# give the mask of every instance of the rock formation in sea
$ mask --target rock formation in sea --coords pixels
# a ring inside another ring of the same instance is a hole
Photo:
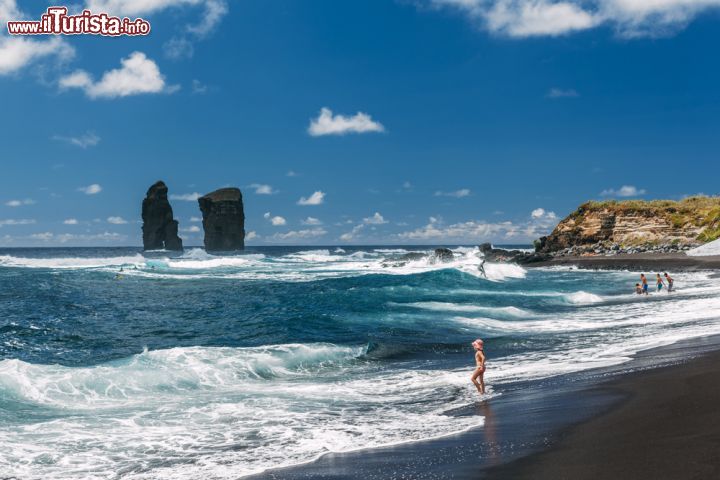
[[[243,250],[244,246],[245,232],[244,228],[245,218],[241,191],[237,188],[223,188],[202,196],[198,200],[203,219],[204,237],[204,243],[206,251],[220,251],[225,252]]]
[[[438,248],[434,250],[434,260],[443,263],[452,262],[454,259],[454,255],[451,249],[445,248]]]
[[[158,181],[149,188],[142,204],[142,216],[143,224],[142,228],[143,236],[143,245],[145,250],[155,250],[164,249],[178,251],[183,251],[182,239],[178,235],[178,221],[173,218],[173,211],[168,199],[168,188],[163,181]]]
[[[605,254],[651,252],[669,252],[685,250],[720,237],[720,197],[710,197],[696,196],[677,201],[662,200],[650,201],[633,200],[621,201],[587,202],[560,222],[550,235],[539,239],[535,244],[537,252],[566,255]]]

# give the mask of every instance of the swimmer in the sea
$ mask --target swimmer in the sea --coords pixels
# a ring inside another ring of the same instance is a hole
[[[483,349],[483,340],[477,339],[471,344],[475,350],[475,355],[476,367],[471,376],[471,380],[481,395],[485,395],[484,375],[486,358]]]

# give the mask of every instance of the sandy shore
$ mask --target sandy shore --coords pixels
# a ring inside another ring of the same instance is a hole
[[[569,429],[560,435],[560,440],[547,451],[486,471],[486,478],[509,479],[636,479],[647,478],[680,480],[720,478],[720,375],[720,352],[713,352],[683,364],[620,377],[602,386],[629,398],[625,402],[596,418]]]
[[[666,271],[684,271],[720,269],[720,256],[712,256],[698,257],[688,256],[683,253],[643,253],[641,254],[627,254],[611,256],[577,256],[559,257],[548,261],[529,264],[530,267],[567,266],[575,265],[580,268],[597,269],[611,269],[644,270],[655,272]]]

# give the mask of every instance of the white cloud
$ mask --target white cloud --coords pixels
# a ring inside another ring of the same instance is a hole
[[[83,187],[79,187],[77,190],[88,195],[94,195],[99,193],[103,190],[102,189],[101,185],[97,184],[91,184],[91,185]]]
[[[297,204],[303,206],[310,206],[319,205],[325,202],[324,201],[325,193],[321,191],[315,191],[309,198],[302,197],[298,200]]]
[[[27,199],[17,200],[11,200],[6,202],[5,205],[9,207],[14,207],[14,208],[22,206],[32,205],[36,203],[33,199],[25,198]]]
[[[89,131],[85,133],[75,137],[67,136],[55,135],[50,139],[63,142],[85,149],[89,147],[96,146],[100,141],[102,139],[93,132]]]
[[[66,61],[74,56],[75,50],[59,37],[54,37],[42,41],[26,37],[12,36],[6,35],[6,21],[29,19],[28,15],[20,11],[15,0],[0,0],[0,21],[1,25],[0,32],[0,76],[14,74],[33,63],[46,58],[53,58],[59,61]]]
[[[7,219],[5,220],[0,220],[0,228],[4,226],[8,226],[25,225],[35,224],[37,222],[33,219]]]
[[[63,224],[68,225],[78,225],[78,220],[74,218],[70,218],[63,221]]]
[[[264,218],[270,221],[273,226],[283,226],[287,224],[286,219],[280,216],[272,216],[270,212],[266,212],[264,215]]]
[[[173,194],[169,195],[169,200],[186,201],[193,202],[197,200],[203,195],[197,192],[192,193],[178,194]],[[202,221],[199,218],[198,221]]]
[[[188,220],[191,222],[202,222],[202,218],[193,216]]]
[[[313,217],[308,217],[300,222],[304,225],[313,226],[318,225],[322,225],[322,221],[317,218]]]
[[[168,59],[175,60],[188,59],[193,57],[194,53],[194,45],[188,38],[182,37],[174,37],[163,44],[163,52]]]
[[[626,37],[655,36],[671,34],[683,28],[699,14],[720,7],[720,0],[566,0],[562,1],[546,0],[427,0],[431,5],[454,8],[465,13],[491,33],[510,37],[521,38],[533,36],[554,36],[568,34],[606,25],[613,27],[618,34]]]
[[[644,195],[647,191],[644,189],[638,189],[637,187],[630,185],[624,185],[617,189],[607,189],[602,191],[600,195],[602,196],[619,197],[632,197]]]
[[[111,224],[119,225],[128,223],[124,218],[117,216],[111,216],[107,218],[107,222]]]
[[[546,98],[556,99],[563,98],[575,98],[580,96],[577,91],[573,89],[568,89],[552,88],[546,93]]]
[[[270,185],[264,184],[252,184],[248,187],[255,190],[255,194],[262,195],[271,195],[277,193]]]
[[[356,239],[359,233],[364,229],[365,225],[366,224],[359,224],[352,228],[352,230],[341,235],[340,235],[339,239],[342,241],[348,242]]]
[[[294,171],[292,170],[289,170],[286,175],[288,177],[295,177],[299,175]]]
[[[470,189],[460,189],[456,191],[447,192],[441,191],[436,191],[434,195],[437,196],[446,196],[458,198],[466,197],[470,195],[471,195],[471,193]]]
[[[101,242],[108,243],[124,241],[128,238],[127,235],[123,235],[115,232],[105,232],[94,234],[74,234],[64,233],[58,234],[51,232],[43,232],[32,234],[27,238],[45,243],[52,242],[56,244],[65,244],[70,243],[87,244],[85,245]]]
[[[270,239],[283,242],[288,241],[303,240],[316,238],[324,235],[328,232],[322,228],[318,227],[319,228],[308,229],[295,231],[291,231],[284,233],[278,233],[274,234]]]
[[[143,52],[135,51],[126,58],[121,59],[121,68],[116,69],[105,72],[100,80],[95,82],[89,74],[82,70],[78,70],[73,73],[60,78],[59,83],[60,87],[64,89],[77,88],[82,89],[91,99],[104,98],[109,99],[134,95],[165,92],[171,93],[177,90],[178,86],[168,86],[156,63],[147,57]]]
[[[428,224],[424,226],[414,230],[397,234],[398,238],[405,241],[427,241],[432,240],[446,242],[475,242],[486,241],[494,237],[501,235],[507,235],[517,230],[511,222],[489,223],[474,221],[469,221],[445,226],[438,218],[430,217]]]
[[[259,237],[255,231],[249,231],[251,232],[247,232],[245,236],[245,240],[252,240],[258,238],[260,238]]]
[[[385,130],[383,125],[378,122],[373,121],[370,115],[360,112],[353,116],[349,117],[341,115],[333,115],[333,112],[328,108],[322,108],[320,114],[316,119],[312,119],[307,132],[312,136],[337,135],[344,135],[348,133],[357,133],[382,132]]]
[[[191,227],[181,229],[182,232],[193,233],[197,233],[201,231],[201,229],[196,225],[189,226]]]
[[[366,218],[363,219],[363,223],[369,225],[379,225],[388,223],[388,221],[384,219],[384,217],[378,212],[376,212],[373,216]]]
[[[546,211],[545,209],[541,208],[537,208],[531,212],[531,218],[536,219],[548,219],[553,220],[557,219],[557,217],[555,213],[551,211]]]

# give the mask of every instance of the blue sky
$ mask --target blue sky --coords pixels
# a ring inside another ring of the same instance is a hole
[[[639,0],[420,0],[352,1],[314,0],[87,0],[90,9],[149,19],[153,31],[148,37],[8,37],[5,20],[37,19],[47,6],[42,1],[0,0],[0,165],[0,246],[140,245],[140,204],[148,187],[159,178],[167,182],[186,246],[202,244],[196,196],[230,184],[244,190],[249,244],[358,244],[525,243],[549,231],[559,219],[590,198],[677,198],[696,193],[717,194],[720,175],[720,65],[711,49],[720,43],[720,0],[646,2]]]

